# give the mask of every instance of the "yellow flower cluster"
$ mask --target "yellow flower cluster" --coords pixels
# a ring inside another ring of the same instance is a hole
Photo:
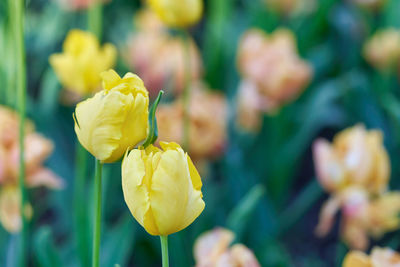
[[[20,206],[21,199],[20,192],[18,188],[19,160],[18,127],[18,117],[17,113],[10,109],[0,105],[0,222],[6,230],[12,233],[20,231],[22,224]],[[25,157],[26,177],[25,183],[29,187],[45,186],[54,189],[58,189],[62,188],[63,184],[62,180],[50,170],[42,166],[43,163],[51,153],[53,149],[52,142],[34,131],[34,126],[31,122],[27,122],[25,126],[25,138],[24,142],[25,150],[24,159]],[[28,204],[25,211],[28,218],[32,213],[32,207]]]
[[[128,59],[129,64],[138,74],[143,80],[152,97],[156,96],[160,89],[177,94],[179,94],[183,91],[186,72],[185,57],[188,57],[190,62],[190,69],[189,80],[195,80],[199,79],[202,73],[202,63],[199,51],[193,40],[189,38],[189,55],[186,56],[184,39],[170,35],[164,25],[156,15],[155,13],[148,9],[144,9],[137,13],[135,17],[135,24],[137,31],[132,37],[129,42],[129,55]]]
[[[367,248],[370,236],[377,238],[386,232],[400,228],[400,220],[397,216],[400,212],[400,192],[388,192],[388,185],[390,174],[390,162],[383,144],[382,132],[375,130],[368,131],[361,125],[357,125],[338,134],[331,145],[327,140],[320,139],[315,142],[313,148],[315,166],[318,180],[322,186],[331,196],[324,205],[321,211],[319,223],[315,232],[320,236],[324,236],[331,230],[337,211],[342,210],[341,233],[344,240],[350,247],[363,250]]]
[[[222,154],[224,150],[226,141],[227,105],[226,100],[222,94],[210,90],[200,83],[194,83],[191,88],[191,97],[189,105],[189,151],[196,162],[206,158],[213,158]],[[171,141],[182,143],[183,141],[184,114],[183,99],[181,97],[169,104],[161,104],[156,113],[158,123],[160,140]]]
[[[194,254],[196,262],[196,267],[223,266],[248,267],[259,267],[261,266],[254,255],[252,251],[242,244],[236,244],[229,248],[229,246],[235,238],[234,234],[229,230],[222,228],[216,228],[208,232],[206,232],[199,236],[194,245]]]
[[[148,0],[149,5],[157,14],[164,23],[170,27],[175,27],[182,28],[191,26],[198,22],[201,18],[203,13],[203,0],[182,0],[178,1],[174,0]]]
[[[310,65],[299,57],[296,46],[296,41],[295,37],[291,31],[284,29],[279,29],[269,35],[257,29],[251,29],[244,34],[240,42],[238,54],[238,60],[237,64],[243,79],[239,87],[238,98],[238,121],[239,125],[249,130],[255,131],[260,128],[261,117],[262,113],[273,113],[283,105],[292,101],[297,98],[308,84],[312,76],[312,69]]]
[[[389,29],[379,30],[368,40],[364,46],[364,51],[363,51],[365,59],[374,67],[378,69],[383,70],[390,69],[398,66],[400,58],[400,30],[393,28],[387,28]]]
[[[395,267],[400,266],[400,254],[390,248],[386,248],[374,247],[371,252],[370,256],[360,251],[352,251],[347,254],[345,258],[342,266],[345,267]]]
[[[71,30],[65,40],[63,46],[63,52],[59,54],[55,54],[50,57],[50,62],[63,86],[71,95],[72,101],[67,99],[66,102],[72,102],[77,99],[79,100],[88,96],[99,90],[101,87],[101,80],[100,73],[107,70],[115,65],[117,52],[115,47],[111,44],[105,44],[102,48],[100,45],[95,35],[89,32],[85,32],[80,30]]]

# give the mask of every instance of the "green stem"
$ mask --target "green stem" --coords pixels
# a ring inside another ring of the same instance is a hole
[[[87,211],[82,203],[84,203],[85,199],[85,185],[87,170],[87,166],[88,154],[86,150],[82,147],[78,141],[76,143],[76,161],[75,165],[76,171],[76,175],[74,183],[74,199],[75,221],[77,247],[80,254],[81,262],[82,266],[86,266],[90,265],[89,243],[90,237],[88,233],[88,222]]]
[[[162,267],[169,267],[168,247],[168,236],[160,236],[161,245],[162,255]]]
[[[185,71],[184,80],[183,103],[184,116],[183,117],[183,146],[186,151],[189,151],[190,147],[190,100],[191,80],[191,76],[190,41],[190,37],[187,31],[183,30],[184,52]]]
[[[100,3],[96,3],[91,6],[88,10],[88,30],[97,36],[97,37],[101,42],[102,34],[102,4]]]
[[[95,267],[99,267],[100,245],[101,222],[101,215],[102,193],[102,168],[103,164],[98,160],[96,160],[95,175],[95,190],[94,194],[95,200],[95,213],[94,222],[93,243],[92,266]]]
[[[24,142],[26,107],[26,65],[25,58],[24,35],[24,1],[22,0],[9,1],[11,25],[14,25],[13,34],[15,42],[16,62],[17,67],[16,76],[17,95],[18,97],[17,103],[19,116],[19,144],[20,148],[19,159],[19,176],[18,181],[21,198],[20,208],[22,220],[22,230],[20,256],[20,262],[21,266],[26,266],[27,260],[26,258],[27,254],[27,219],[23,208],[26,207],[27,199],[25,188],[25,173],[24,150]]]

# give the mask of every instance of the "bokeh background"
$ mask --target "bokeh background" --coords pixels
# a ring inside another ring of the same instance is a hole
[[[202,21],[187,30],[193,41],[191,88],[192,127],[199,130],[190,142],[196,165],[202,175],[205,210],[190,227],[170,237],[170,266],[194,266],[193,246],[199,235],[218,226],[227,228],[235,233],[235,242],[244,244],[254,252],[261,266],[340,266],[349,247],[340,237],[340,212],[329,234],[321,239],[314,234],[321,206],[329,196],[317,181],[311,146],[319,136],[330,140],[343,129],[362,123],[368,129],[378,129],[383,132],[384,145],[389,154],[391,165],[390,190],[399,189],[400,101],[398,60],[400,52],[386,51],[385,41],[372,48],[379,56],[389,58],[391,62],[381,65],[368,57],[365,44],[379,30],[392,28],[395,33],[400,27],[400,0],[389,0],[380,4],[368,3],[381,1],[323,0],[272,1],[252,0],[207,0]],[[76,156],[76,138],[73,127],[74,98],[63,87],[49,61],[51,54],[62,52],[62,45],[70,29],[87,29],[88,10],[73,6],[76,1],[31,0],[26,2],[25,34],[28,82],[27,116],[36,124],[36,130],[54,142],[54,150],[44,164],[65,181],[62,190],[50,190],[40,187],[29,190],[29,200],[34,211],[29,226],[30,231],[29,266],[87,266],[90,258],[93,173],[94,159],[88,155]],[[134,0],[113,0],[103,5],[103,26],[101,43],[113,43],[117,49],[116,71],[122,75],[130,70],[143,78],[153,100],[160,89],[167,91],[158,112],[160,134],[180,142],[182,116],[174,105],[179,101],[182,76],[187,68],[179,57],[185,55],[183,45],[167,43],[182,41],[181,32],[159,25],[150,18],[142,20],[144,4]],[[101,254],[102,266],[160,266],[161,257],[158,239],[148,235],[132,217],[124,202],[121,186],[120,163],[106,165],[104,170],[103,215]],[[6,39],[10,23],[7,11],[7,1],[0,1],[0,104],[15,108],[12,73],[16,71],[12,55],[13,44]],[[253,28],[260,29],[265,39],[281,27],[290,31],[288,44],[283,41],[270,48],[277,58],[269,59],[255,39],[243,48],[243,35]],[[0,227],[0,262],[2,266],[16,266],[18,236]],[[281,98],[266,90],[249,96],[239,93],[244,82],[257,80],[260,75],[273,80]],[[371,241],[371,245],[388,246],[395,250],[400,248],[400,232],[395,230]],[[88,166],[83,174],[84,193],[77,197],[76,190],[78,163]],[[265,64],[246,67],[245,62],[267,57]],[[83,208],[87,216],[75,217]],[[400,38],[394,37],[395,46],[400,47]],[[144,31],[153,31],[157,37],[146,35]],[[239,123],[241,115],[250,126]],[[83,235],[87,245],[78,245]],[[290,46],[289,52],[279,50],[286,45]],[[150,46],[155,42],[161,43],[155,49]],[[295,78],[305,71],[303,80]],[[207,90],[209,95],[203,96],[201,90]],[[146,55],[139,63],[139,55]]]

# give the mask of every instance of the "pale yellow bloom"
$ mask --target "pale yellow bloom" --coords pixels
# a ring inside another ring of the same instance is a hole
[[[111,44],[105,44],[102,48],[100,45],[98,40],[94,34],[79,30],[71,30],[68,35],[63,45],[63,52],[59,54],[53,54],[50,58],[50,62],[64,88],[82,98],[99,90],[101,86],[101,72],[105,71],[113,67],[115,64],[117,52],[115,47]]]
[[[364,46],[363,53],[366,60],[373,66],[378,69],[388,69],[397,66],[400,58],[400,30],[393,28],[379,30],[368,40]]]
[[[153,235],[168,235],[182,230],[191,224],[201,213],[205,206],[202,196],[201,188],[202,186],[201,178],[190,158],[182,149],[178,144],[161,142],[161,149],[151,145],[144,149],[136,149],[132,150],[126,154],[122,164],[122,185],[125,201],[132,214],[139,224],[143,226],[147,232]]]
[[[174,0],[147,0],[150,6],[158,15],[165,24],[171,27],[188,27],[196,23],[201,19],[203,12],[203,0],[182,0],[178,1]]]
[[[400,254],[390,248],[386,248],[374,247],[371,252],[371,255],[369,256],[364,253],[360,251],[352,251],[347,254],[343,262],[343,267],[396,267],[400,266]]]
[[[251,102],[257,102],[257,109],[266,113],[273,113],[282,106],[293,101],[300,95],[311,79],[313,71],[310,64],[300,58],[297,51],[296,39],[293,33],[286,29],[279,29],[268,35],[258,29],[251,29],[244,34],[240,41],[237,60],[238,68],[246,85],[252,84],[249,86],[242,86],[241,91],[248,88],[256,91],[247,96],[253,96],[258,99]],[[246,95],[242,91],[240,95]],[[242,107],[239,112],[243,111]]]
[[[198,83],[194,83],[191,87],[191,97],[189,107],[189,152],[196,163],[201,159],[208,159],[218,157],[224,152],[226,143],[227,135],[226,129],[228,112],[227,107],[227,102],[225,98],[222,94],[209,90],[204,84]],[[183,142],[184,113],[183,98],[178,98],[175,102],[160,105],[156,113],[159,132],[159,140],[172,141],[179,143]]]
[[[80,142],[89,152],[99,160],[105,163],[115,162],[122,157],[124,153],[129,147],[133,147],[145,139],[148,131],[148,106],[149,102],[148,93],[141,79],[136,75],[128,72],[122,79],[114,70],[110,70],[101,74],[103,82],[103,90],[97,93],[93,97],[81,102],[77,104],[75,112],[75,131]]]
[[[231,247],[229,247],[235,236],[231,231],[223,228],[217,228],[204,233],[197,238],[194,247],[194,255],[196,262],[196,267],[225,267],[229,266],[242,267],[260,267],[259,263],[252,251],[242,244],[236,244]]]
[[[343,131],[336,136],[332,144],[325,140],[320,139],[315,142],[313,148],[315,166],[318,180],[322,186],[331,196],[322,208],[316,232],[318,236],[325,236],[331,229],[338,211],[342,210],[341,235],[344,241],[352,248],[363,250],[368,247],[370,237],[378,238],[387,232],[399,229],[400,221],[397,217],[400,212],[400,194],[396,192],[387,192],[390,173],[390,162],[383,144],[382,132],[375,130],[367,131],[361,124]]]
[[[387,152],[383,145],[382,131],[374,130],[367,131],[363,125],[357,125],[343,131],[336,136],[332,144],[323,139],[319,139],[315,142],[313,147],[315,167],[318,180],[327,192],[336,192],[350,185],[359,185],[364,187],[370,192],[376,194],[384,192],[387,188],[388,181],[390,176],[390,163]]]

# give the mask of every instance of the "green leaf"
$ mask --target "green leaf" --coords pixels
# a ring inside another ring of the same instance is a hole
[[[148,136],[143,145],[145,148],[156,141],[158,137],[158,133],[157,122],[155,114],[156,110],[164,92],[165,91],[161,90],[160,91],[155,101],[152,105],[150,109],[149,116],[149,122],[150,130]]]
[[[255,210],[259,202],[264,195],[265,194],[265,190],[264,186],[260,185],[255,185],[243,198],[237,206],[233,209],[229,215],[227,220],[227,224],[228,228],[235,232],[238,239],[240,236],[251,217],[252,214]]]
[[[51,235],[51,231],[49,227],[46,226],[39,229],[36,234],[34,241],[35,259],[37,262],[37,266],[46,267],[59,266],[63,266],[58,255],[52,240]]]

